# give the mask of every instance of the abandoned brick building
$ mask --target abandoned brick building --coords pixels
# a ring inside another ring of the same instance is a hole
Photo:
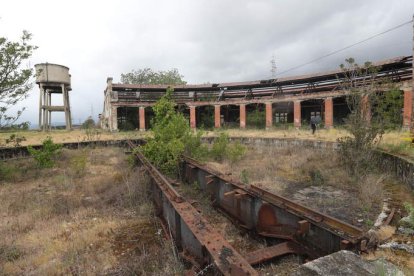
[[[307,124],[313,116],[319,116],[325,128],[330,128],[341,123],[350,111],[346,102],[347,91],[342,90],[340,83],[343,75],[341,70],[306,75],[246,82],[218,83],[195,85],[182,85],[174,86],[173,98],[177,104],[177,109],[184,113],[189,119],[192,128],[248,127],[257,127],[270,128],[274,126],[292,125],[297,128]],[[168,85],[141,85],[113,83],[113,79],[108,77],[105,92],[104,110],[100,117],[102,127],[112,131],[132,129],[146,130],[150,128],[150,120],[153,115],[152,106],[166,91]],[[411,124],[412,100],[412,56],[404,56],[383,61],[373,64],[379,67],[378,78],[386,77],[392,79],[400,89],[404,104],[402,111],[404,128]]]

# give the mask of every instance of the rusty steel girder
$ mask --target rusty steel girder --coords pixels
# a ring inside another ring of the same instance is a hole
[[[251,266],[248,261],[235,250],[202,216],[191,204],[183,199],[175,190],[167,179],[139,152],[133,152],[137,158],[145,168],[151,177],[152,181],[151,189],[157,213],[168,226],[170,232],[178,248],[181,252],[180,255],[187,259],[191,259],[191,263],[197,263],[200,269],[212,264],[224,275],[257,275],[257,273]],[[131,148],[135,145],[130,144]]]
[[[213,204],[237,221],[241,227],[254,231],[261,236],[289,240],[301,244],[311,258],[328,254],[344,249],[359,251],[364,251],[368,240],[361,229],[342,221],[292,201],[288,199],[274,194],[253,185],[246,185],[232,181],[226,176],[189,157],[185,157],[182,164],[182,172],[183,180],[189,183],[195,183],[211,197]]]

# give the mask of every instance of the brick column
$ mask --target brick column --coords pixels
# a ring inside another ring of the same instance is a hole
[[[245,128],[246,126],[246,105],[244,104],[240,104],[240,128]]]
[[[215,128],[220,128],[221,126],[221,107],[220,105],[216,105],[214,106],[215,110],[214,115]]]
[[[408,128],[409,130],[411,125],[412,107],[413,109],[412,102],[412,98],[413,94],[412,90],[407,90],[404,90],[404,106],[403,111],[404,109],[403,118],[403,128],[408,130]]]
[[[299,101],[295,101],[294,104],[294,126],[297,128],[301,127],[301,102]]]
[[[272,127],[273,123],[273,118],[272,107],[272,103],[265,103],[266,111],[266,129],[268,129]]]
[[[141,106],[139,108],[139,130],[141,131],[145,131],[145,107]]]
[[[329,97],[325,99],[325,128],[332,128],[333,126],[333,101],[332,97]]]
[[[190,127],[193,129],[197,128],[196,127],[196,107],[194,106],[190,106]]]

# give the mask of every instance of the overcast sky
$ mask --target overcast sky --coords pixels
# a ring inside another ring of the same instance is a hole
[[[0,12],[0,35],[13,40],[19,39],[23,30],[27,30],[33,34],[32,44],[39,46],[27,66],[42,62],[62,64],[70,68],[73,89],[70,93],[74,124],[83,121],[93,112],[95,118],[103,110],[103,94],[107,77],[112,76],[115,82],[120,81],[120,74],[139,68],[150,67],[156,70],[178,69],[188,83],[243,81],[271,78],[271,57],[275,56],[277,72],[281,72],[376,34],[412,19],[414,8],[414,0],[384,0],[380,1],[340,0],[311,1],[253,0],[248,1],[208,0],[143,1],[134,0],[104,1],[8,0],[1,3]],[[412,24],[408,24],[396,30],[340,53],[290,72],[282,76],[301,74],[334,69],[348,57],[353,57],[362,62],[368,60],[373,61],[412,54]],[[37,123],[39,89],[35,86],[28,99],[19,105],[27,108],[21,120]],[[54,117],[53,121],[63,121],[61,114]]]

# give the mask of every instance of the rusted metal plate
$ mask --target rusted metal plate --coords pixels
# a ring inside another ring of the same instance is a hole
[[[246,260],[252,265],[256,265],[287,254],[305,255],[306,254],[305,250],[298,244],[290,241],[289,242],[285,242],[272,246],[261,249],[251,252],[245,256]]]

